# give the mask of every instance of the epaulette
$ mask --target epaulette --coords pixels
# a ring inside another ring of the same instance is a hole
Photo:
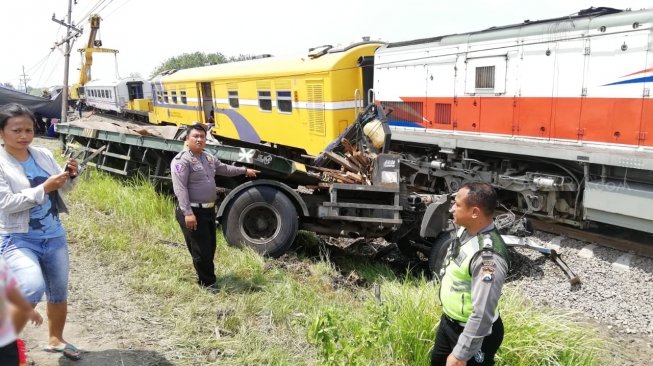
[[[480,249],[481,252],[483,257],[487,258],[492,256],[494,252],[494,248],[492,239],[490,234],[489,233],[485,233],[484,235],[483,233],[482,245]]]
[[[489,233],[485,233],[483,236],[483,244],[482,249],[494,250],[493,249],[493,244],[491,236]]]
[[[483,234],[483,244],[481,249],[482,269],[482,278],[481,276],[483,282],[491,282],[494,277],[494,273],[496,265],[494,259],[494,252],[492,239],[489,233]]]
[[[181,159],[184,153],[188,151],[187,150],[183,150],[181,151],[176,155],[174,159]]]

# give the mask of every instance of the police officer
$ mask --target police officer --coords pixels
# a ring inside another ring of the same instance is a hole
[[[195,124],[189,127],[186,137],[186,148],[175,156],[171,164],[171,173],[174,191],[178,201],[175,214],[182,231],[196,271],[198,276],[198,284],[211,292],[215,293],[219,291],[216,281],[213,261],[216,248],[216,217],[215,202],[217,198],[215,179],[215,175],[231,176],[244,175],[248,177],[255,177],[258,171],[251,169],[224,164],[214,157],[204,152],[207,131],[203,125]]]
[[[507,257],[507,248],[493,222],[493,213],[497,203],[497,194],[490,185],[483,183],[470,183],[465,185],[457,192],[452,210],[454,223],[462,227],[448,252],[441,283],[440,296],[443,311],[431,356],[431,365],[461,366],[466,365],[494,365],[494,357],[503,339],[504,327],[497,307],[508,268]]]

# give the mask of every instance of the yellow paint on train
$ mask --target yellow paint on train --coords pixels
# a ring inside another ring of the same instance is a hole
[[[311,56],[288,58],[265,58],[161,73],[153,79],[153,110],[150,114],[150,122],[182,125],[198,122],[208,123],[213,110],[215,125],[212,131],[215,135],[230,139],[290,148],[316,155],[356,119],[356,110],[362,109],[367,91],[372,86],[371,65],[365,62],[382,43],[368,42],[336,50],[325,47],[314,50]]]

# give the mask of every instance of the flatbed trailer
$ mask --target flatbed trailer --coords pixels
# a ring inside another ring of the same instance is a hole
[[[358,236],[377,237],[389,235],[403,225],[399,172],[399,156],[390,154],[379,154],[377,159],[387,166],[377,168],[393,178],[391,183],[384,182],[381,176],[371,185],[332,183],[326,184],[318,172],[309,171],[305,165],[261,150],[223,145],[216,141],[209,141],[204,150],[226,164],[235,164],[259,170],[259,179],[249,180],[244,177],[228,177],[216,176],[218,186],[227,188],[227,195],[219,204],[217,212],[225,238],[232,245],[249,245],[262,255],[281,256],[292,243],[299,228],[333,236]],[[56,129],[64,145],[65,154],[83,159],[104,148],[88,165],[111,173],[125,176],[141,174],[156,183],[170,181],[170,163],[176,154],[184,149],[183,130],[172,126],[145,126],[122,122],[99,122],[78,121],[57,125]]]
[[[292,244],[300,229],[331,236],[376,238],[381,237],[396,243],[404,253],[423,252],[429,259],[429,266],[434,275],[439,273],[455,233],[449,219],[450,195],[425,195],[408,192],[400,174],[400,155],[386,153],[387,146],[376,149],[372,156],[372,178],[364,184],[349,184],[330,181],[317,172],[327,170],[319,158],[314,161],[318,167],[309,166],[257,149],[229,146],[210,140],[204,150],[225,163],[236,164],[259,170],[259,178],[252,180],[242,177],[216,177],[217,186],[225,188],[225,197],[218,202],[217,216],[226,241],[233,246],[249,246],[262,255],[277,257],[285,253]],[[140,174],[157,183],[170,181],[170,164],[175,155],[184,149],[184,130],[173,126],[147,127],[125,122],[76,122],[56,125],[63,144],[65,154],[83,159],[97,155],[87,164],[110,173],[125,176]],[[579,280],[560,259],[556,252],[538,245],[526,238],[510,235],[503,235],[507,244],[536,250],[548,256],[565,269],[574,285]],[[518,229],[524,224],[511,217],[504,215],[495,219],[496,227]],[[362,128],[346,130],[340,137],[361,138]],[[336,142],[328,148],[336,152],[343,147]],[[364,150],[370,141],[362,136]]]

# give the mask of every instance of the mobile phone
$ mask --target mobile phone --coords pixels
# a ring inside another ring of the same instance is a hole
[[[73,175],[72,168],[68,163],[65,166],[64,170],[69,173],[71,178],[77,177],[75,176],[77,175]]]

